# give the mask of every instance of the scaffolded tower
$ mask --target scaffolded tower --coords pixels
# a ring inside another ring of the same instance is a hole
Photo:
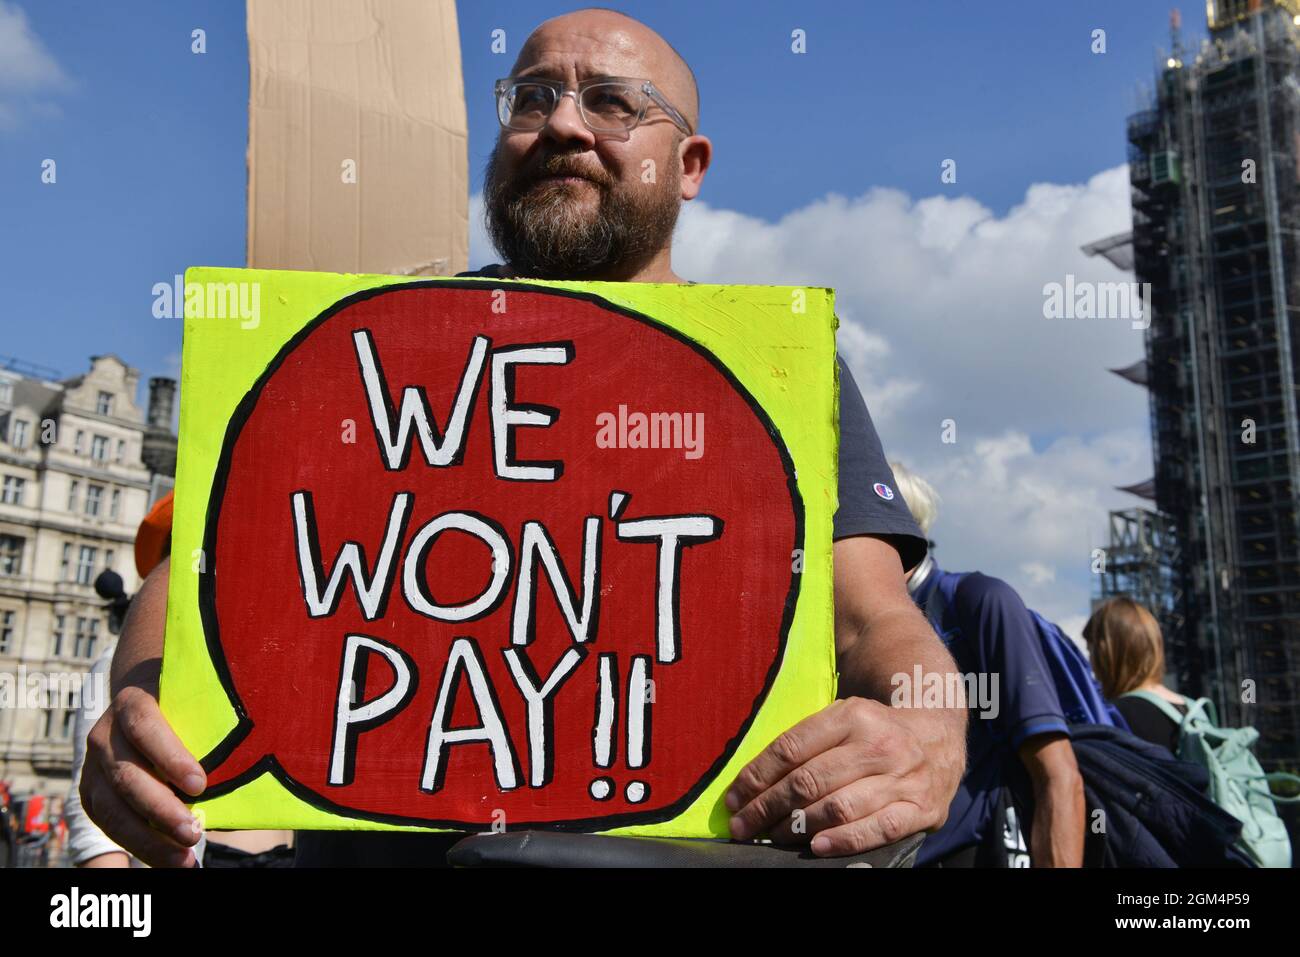
[[[1178,687],[1186,688],[1202,680],[1202,676],[1188,671],[1187,666],[1194,657],[1186,653],[1185,642],[1184,598],[1180,578],[1180,558],[1176,536],[1170,518],[1145,507],[1109,512],[1109,541],[1095,568],[1098,587],[1097,601],[1121,595],[1131,598],[1151,611],[1160,622],[1165,641],[1167,658],[1174,671],[1173,679]]]
[[[1300,527],[1296,491],[1300,484],[1300,420],[1297,416],[1297,384],[1300,380],[1300,262],[1300,3],[1295,0],[1209,2],[1210,38],[1191,62],[1185,62],[1176,24],[1171,53],[1158,73],[1152,108],[1129,118],[1135,270],[1139,281],[1151,284],[1153,315],[1145,344],[1155,463],[1154,496],[1178,543],[1176,570],[1186,630],[1168,653],[1189,693],[1212,696],[1227,723],[1252,723],[1262,731],[1258,751],[1266,767],[1294,767],[1300,759]]]

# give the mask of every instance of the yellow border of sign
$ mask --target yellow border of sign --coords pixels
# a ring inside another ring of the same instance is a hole
[[[838,375],[826,375],[835,366],[834,290],[817,287],[742,286],[584,282],[534,282],[539,286],[586,292],[648,316],[690,337],[722,361],[765,409],[782,436],[793,461],[806,510],[804,576],[782,666],[771,691],[733,757],[719,775],[681,815],[667,822],[618,828],[608,833],[685,836],[726,836],[729,816],[720,799],[739,770],[783,730],[832,701],[835,693],[832,587],[832,518],[837,507]],[[187,271],[176,498],[161,699],[162,709],[184,743],[200,758],[222,741],[237,719],[208,655],[198,609],[199,562],[208,499],[227,424],[238,404],[291,336],[334,303],[358,292],[415,280],[403,277],[194,267]],[[301,801],[267,773],[235,791],[194,805],[212,829],[294,828],[319,829],[427,830],[333,815]],[[232,292],[257,305],[256,320],[214,307]]]

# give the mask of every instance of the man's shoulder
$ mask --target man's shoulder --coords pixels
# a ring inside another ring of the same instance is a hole
[[[1022,598],[1012,586],[1002,579],[979,572],[963,573],[955,590],[954,597],[959,608],[982,612],[997,610],[1014,610],[1024,612],[1026,608]]]

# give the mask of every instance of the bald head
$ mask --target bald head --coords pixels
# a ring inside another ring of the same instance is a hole
[[[649,79],[684,116],[694,131],[699,127],[699,95],[694,73],[681,55],[658,33],[634,18],[620,12],[603,8],[586,8],[547,20],[531,33],[521,49],[512,71],[512,75],[541,75],[578,81],[591,76],[625,76]]]
[[[588,124],[587,106],[573,98],[550,99],[541,124],[504,122],[485,172],[484,207],[489,234],[513,275],[545,279],[598,279],[608,281],[681,282],[671,268],[672,238],[681,203],[696,198],[713,150],[705,135],[683,133],[682,127],[698,128],[699,106],[694,76],[682,57],[655,31],[624,13],[590,7],[548,20],[530,34],[520,51],[511,75],[574,92],[585,83],[614,76],[653,82],[656,104],[633,116],[630,128],[594,129]],[[609,109],[596,82],[596,109]],[[508,100],[500,99],[504,118],[513,108]],[[682,115],[676,120],[666,105]]]

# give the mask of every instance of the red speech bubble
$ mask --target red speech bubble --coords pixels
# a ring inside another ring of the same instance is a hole
[[[211,658],[240,720],[231,735],[203,760],[212,798],[269,771],[308,804],[357,819],[470,829],[507,826],[605,827],[670,819],[691,803],[731,756],[764,700],[779,668],[800,585],[793,557],[803,544],[803,508],[788,453],[769,417],[717,359],[673,329],[592,295],[504,282],[441,281],[398,285],[357,294],[331,307],[287,343],[237,408],[227,431],[210,499],[198,600]]]

